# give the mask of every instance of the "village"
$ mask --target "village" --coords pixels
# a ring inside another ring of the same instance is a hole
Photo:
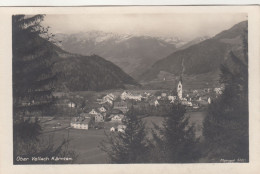
[[[182,81],[180,80],[177,85],[172,87],[172,90],[146,90],[140,89],[132,90],[121,89],[97,92],[91,91],[82,91],[70,93],[56,93],[57,102],[55,105],[54,116],[37,116],[25,117],[23,118],[34,122],[38,120],[42,127],[42,131],[41,138],[46,140],[54,136],[54,144],[58,144],[65,139],[63,138],[71,140],[70,143],[69,148],[75,150],[76,153],[80,154],[77,160],[78,163],[105,163],[106,154],[99,149],[98,147],[101,141],[106,139],[106,134],[115,134],[119,132],[124,133],[126,127],[123,120],[127,119],[127,113],[131,108],[139,119],[140,118],[145,124],[148,138],[151,138],[154,125],[161,126],[166,115],[165,115],[172,104],[179,102],[187,107],[185,116],[189,117],[189,121],[190,125],[194,125],[195,131],[195,136],[198,138],[203,137],[202,132],[203,122],[207,112],[208,105],[213,102],[215,98],[219,97],[222,93],[224,87],[195,89],[189,90],[183,89]]]
[[[62,107],[64,109],[63,113],[69,113],[70,123],[68,128],[88,130],[89,129],[102,129],[106,127],[112,132],[124,132],[125,127],[123,123],[127,116],[127,111],[132,108],[140,118],[152,116],[159,116],[163,117],[164,112],[166,108],[178,101],[187,106],[187,112],[204,111],[208,104],[210,104],[212,99],[216,97],[222,93],[223,88],[212,88],[189,90],[183,90],[181,79],[177,86],[177,90],[167,91],[166,90],[160,91],[159,90],[153,91],[140,90],[136,91],[125,90],[122,92],[114,92],[106,93],[93,97],[92,100],[88,100],[79,95],[74,96],[70,101],[71,96],[67,97],[63,95],[57,105]],[[56,129],[62,123],[57,123],[59,125],[52,127]]]

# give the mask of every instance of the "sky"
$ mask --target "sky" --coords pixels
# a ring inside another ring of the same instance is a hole
[[[120,34],[146,35],[153,36],[172,37],[176,36],[184,40],[191,40],[197,37],[204,36],[208,36],[212,37],[222,31],[230,28],[234,25],[242,21],[247,20],[247,15],[242,13],[231,14],[211,13],[205,13],[195,14],[189,13],[183,14],[179,13],[173,14],[175,13],[164,14],[162,13],[158,14],[154,13],[148,14],[140,14],[135,13],[129,14],[115,14],[111,13],[109,14],[81,14],[59,15],[46,15],[43,25],[51,27],[51,32],[56,33],[64,33],[69,34],[81,32],[85,32],[95,30]]]

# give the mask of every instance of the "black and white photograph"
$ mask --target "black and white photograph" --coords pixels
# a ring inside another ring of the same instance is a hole
[[[19,11],[11,14],[11,68],[12,114],[11,123],[12,144],[10,157],[14,166],[37,165],[45,164],[58,166],[70,164],[72,166],[79,164],[155,164],[217,164],[226,163],[247,165],[251,162],[250,118],[255,117],[250,110],[250,76],[254,75],[249,70],[251,59],[259,59],[248,51],[254,49],[249,39],[251,30],[249,12],[229,9],[217,11],[216,9],[190,12],[179,9],[185,7],[115,7],[84,7],[78,10],[75,6],[73,13],[64,11],[50,12],[42,10],[25,12]]]
[[[55,163],[191,163],[202,162],[219,162],[236,159],[232,162],[249,162],[248,109],[248,67],[247,14],[164,14],[160,15],[146,14],[112,14],[80,15],[44,15],[40,14],[12,16],[13,56],[13,102],[14,164]]]

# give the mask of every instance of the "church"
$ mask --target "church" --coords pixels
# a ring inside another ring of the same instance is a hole
[[[179,99],[182,100],[182,77],[180,77],[180,79],[178,83],[177,90],[177,94]]]

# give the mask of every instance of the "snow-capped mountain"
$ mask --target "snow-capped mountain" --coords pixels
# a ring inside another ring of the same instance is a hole
[[[124,71],[135,77],[141,74],[151,65],[158,60],[170,54],[175,51],[177,47],[180,47],[184,42],[180,38],[176,37],[156,37],[145,35],[119,34],[109,32],[95,31],[90,31],[88,32],[83,32],[72,34],[56,34],[56,39],[60,41],[59,46],[63,49],[69,52],[85,55],[90,55],[95,54],[99,55],[121,67]]]

